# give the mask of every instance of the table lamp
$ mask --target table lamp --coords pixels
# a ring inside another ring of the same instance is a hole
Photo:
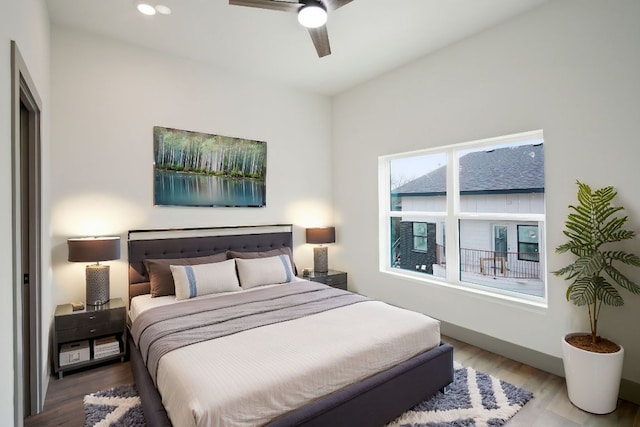
[[[314,247],[314,272],[325,273],[328,271],[328,250],[326,246],[322,246],[323,244],[335,242],[335,227],[324,227],[322,228],[306,228],[306,242],[310,244],[317,244],[321,246]]]
[[[120,237],[91,237],[87,238],[73,238],[67,240],[69,252],[68,261],[73,262],[96,262],[96,264],[87,265],[86,270],[86,301],[87,305],[99,306],[108,302],[110,298],[109,277],[109,265],[100,265],[100,261],[116,260],[120,258]]]

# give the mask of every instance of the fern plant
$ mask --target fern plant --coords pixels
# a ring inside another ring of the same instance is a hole
[[[555,249],[557,253],[571,252],[576,258],[573,262],[565,267],[553,272],[556,276],[562,276],[571,281],[566,293],[566,298],[578,306],[587,306],[591,331],[591,340],[594,345],[599,339],[597,331],[602,305],[622,306],[624,301],[615,284],[634,294],[640,294],[640,287],[618,270],[617,265],[623,264],[635,266],[640,266],[640,257],[621,250],[615,250],[614,243],[634,238],[635,232],[624,229],[628,216],[615,216],[625,208],[612,206],[612,201],[618,193],[610,186],[594,191],[587,185],[578,181],[578,205],[569,207],[572,211],[568,216],[563,233],[570,239]]]

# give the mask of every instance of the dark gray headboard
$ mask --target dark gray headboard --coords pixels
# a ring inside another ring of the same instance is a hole
[[[143,263],[144,259],[188,258],[211,255],[229,250],[242,251],[262,251],[285,247],[292,247],[292,225],[265,225],[257,226],[199,228],[160,230],[130,230],[128,235],[129,271],[129,298],[150,292],[148,275]]]

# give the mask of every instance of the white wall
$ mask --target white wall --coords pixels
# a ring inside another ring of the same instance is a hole
[[[588,329],[586,312],[565,302],[566,282],[548,273],[548,309],[540,309],[378,273],[378,156],[540,129],[544,129],[545,155],[548,267],[551,272],[569,263],[569,256],[558,256],[552,250],[563,241],[562,229],[568,205],[576,200],[576,178],[596,187],[614,185],[620,191],[616,202],[626,207],[631,229],[640,230],[640,197],[637,190],[640,173],[637,163],[640,156],[640,48],[640,1],[618,0],[609,3],[596,0],[554,0],[524,15],[341,94],[334,99],[333,120],[334,191],[335,215],[341,238],[341,253],[334,267],[349,271],[350,286],[359,292],[432,315],[447,322],[554,356],[561,356],[560,338],[568,331]],[[623,377],[640,383],[640,343],[635,326],[640,323],[640,298],[626,293],[626,305],[620,309],[604,308],[599,332],[625,346],[626,354]],[[625,247],[640,254],[640,238]],[[631,277],[640,283],[640,270],[628,270]]]
[[[50,168],[47,161],[49,137],[49,27],[47,6],[40,0],[0,0],[0,92],[1,96],[0,109],[0,191],[2,199],[0,210],[0,254],[0,271],[2,275],[0,281],[4,296],[0,301],[0,340],[7,349],[7,344],[13,342],[13,273],[12,250],[12,224],[11,105],[11,60],[10,41],[15,39],[42,101],[42,131],[41,135],[43,157],[42,170],[45,175]],[[14,418],[14,368],[13,363],[14,351],[0,351],[0,376],[3,380],[0,386],[0,420],[8,424],[12,423]],[[50,262],[48,237],[49,233],[48,217],[45,212],[43,220],[43,257],[42,297],[45,304],[50,298]],[[48,381],[48,333],[43,338],[44,359],[43,364],[43,380]],[[45,306],[42,311],[43,327],[45,333],[49,329],[51,314],[50,306]],[[48,211],[48,186],[46,182],[42,185],[43,211]],[[16,349],[20,354],[22,349]]]
[[[53,305],[85,299],[84,264],[67,262],[67,237],[93,235],[120,235],[122,239],[122,260],[107,263],[111,266],[111,297],[127,298],[126,231],[133,229],[291,223],[295,225],[296,261],[301,268],[311,264],[311,248],[304,244],[304,227],[332,224],[330,151],[331,107],[329,98],[297,91],[236,75],[228,75],[216,69],[74,30],[54,26],[52,33],[52,141],[51,159],[53,274]],[[267,141],[267,208],[182,208],[153,206],[153,125]]]

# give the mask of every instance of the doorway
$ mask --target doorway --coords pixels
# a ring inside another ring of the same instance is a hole
[[[25,417],[40,412],[43,402],[42,381],[41,296],[41,123],[41,102],[25,63],[15,42],[11,41],[12,92],[12,126],[13,248],[14,374],[14,425],[21,426]]]
[[[493,225],[494,233],[494,258],[507,258],[508,247],[507,226],[505,225]]]

